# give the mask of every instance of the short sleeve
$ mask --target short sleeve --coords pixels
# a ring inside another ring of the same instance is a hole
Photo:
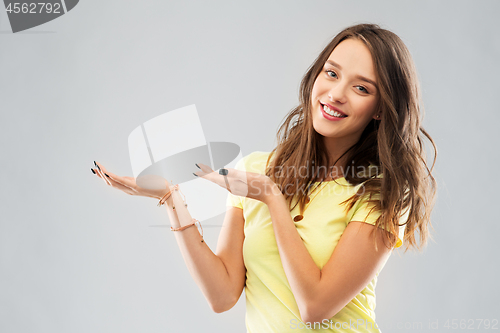
[[[381,216],[381,211],[374,208],[376,203],[369,202],[365,199],[360,199],[360,203],[357,207],[355,211],[353,216],[350,221],[356,221],[368,223],[374,225],[379,217]],[[399,227],[398,239],[395,248],[398,248],[402,246],[404,237],[404,230],[406,225]],[[407,221],[409,214],[409,210],[407,210],[400,219],[399,224],[403,224]]]
[[[228,195],[226,201],[226,206],[231,207],[235,207],[243,209],[242,197],[236,196],[228,192]]]
[[[368,202],[368,200],[364,198],[359,199],[360,203],[358,204],[353,216],[352,215],[351,221],[356,221],[368,223],[374,225],[379,217],[381,216],[381,211],[376,209],[374,203]]]
[[[243,209],[243,197],[234,195],[228,191],[228,195],[226,201],[226,206],[229,207],[235,207]],[[245,165],[244,167],[245,157],[242,157],[236,164],[234,169],[241,170],[245,171]]]

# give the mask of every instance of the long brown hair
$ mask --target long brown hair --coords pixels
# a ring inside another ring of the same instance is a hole
[[[278,185],[289,204],[291,211],[298,203],[302,213],[307,203],[309,190],[314,182],[324,180],[313,171],[320,166],[330,169],[330,161],[321,136],[313,127],[311,111],[311,93],[315,81],[333,50],[341,42],[350,38],[362,41],[369,49],[372,55],[378,84],[379,100],[377,107],[382,119],[371,121],[364,130],[358,142],[344,152],[350,168],[355,170],[366,169],[371,165],[377,167],[376,174],[347,172],[345,179],[352,185],[362,184],[357,193],[343,203],[349,211],[360,198],[366,198],[382,213],[376,222],[377,230],[381,227],[397,235],[402,215],[407,213],[408,219],[400,226],[405,229],[404,236],[405,252],[411,248],[421,250],[426,243],[429,235],[430,214],[435,202],[436,190],[436,182],[432,174],[437,154],[436,146],[432,138],[421,126],[423,111],[421,104],[418,79],[412,58],[404,43],[397,35],[374,24],[361,24],[346,28],[336,36],[323,50],[303,77],[300,88],[300,104],[287,115],[277,134],[277,147],[270,153],[267,163],[266,174]],[[276,174],[273,170],[305,167],[312,172],[303,177],[297,177],[293,174]],[[434,160],[430,170],[427,164],[424,142],[424,136],[431,142],[434,152]],[[391,249],[398,240],[389,233],[384,233]],[[417,229],[421,242],[417,243],[415,235]],[[294,197],[297,203],[292,207]]]

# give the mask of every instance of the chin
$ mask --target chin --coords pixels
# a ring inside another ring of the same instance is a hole
[[[335,137],[336,135],[336,133],[330,129],[326,128],[323,126],[318,126],[313,124],[313,129],[314,127],[315,132],[324,137]]]

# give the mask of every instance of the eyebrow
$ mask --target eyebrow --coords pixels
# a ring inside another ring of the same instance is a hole
[[[360,75],[356,75],[355,78],[369,83],[376,87],[377,87],[377,83],[372,80]],[[326,62],[341,70],[342,70],[342,67],[338,64],[335,62],[331,60],[327,60]]]

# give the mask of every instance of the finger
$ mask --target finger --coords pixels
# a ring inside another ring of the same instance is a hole
[[[197,163],[196,165],[200,170],[194,173],[193,174],[199,177],[203,178],[212,182],[222,187],[226,188],[224,180],[223,180],[219,174],[206,165],[201,163]]]
[[[201,163],[197,163],[196,166],[200,169],[202,174],[208,174],[213,172],[215,171],[211,169],[211,167]],[[198,172],[200,172],[199,170]]]
[[[131,188],[133,187],[129,184],[131,182],[124,179],[127,177],[121,177],[110,172],[101,164],[94,162],[101,174],[103,179],[107,180],[109,183],[110,178],[115,181],[120,183],[122,185]]]
[[[130,180],[129,181],[125,180],[126,177],[122,177],[121,177],[110,172],[106,170],[106,169],[103,165],[99,164],[96,162],[94,162],[98,169],[101,178],[102,178],[108,182],[110,186],[113,186],[119,188],[117,189],[126,190],[128,191],[126,192],[137,193],[137,190],[127,183],[130,183]],[[127,177],[128,178],[130,179],[130,177]]]
[[[124,192],[128,194],[132,195],[137,193],[137,190],[111,177],[101,169],[102,170],[95,169],[91,169],[98,177],[108,182],[107,183],[107,184]],[[121,178],[133,180],[133,178],[129,177],[121,177]]]
[[[109,185],[110,185],[108,181],[106,180],[104,176],[104,172],[101,168],[101,165],[99,164],[95,161],[94,160],[94,164],[96,168],[94,169],[99,176]]]
[[[196,172],[197,175],[202,177],[209,174],[221,175],[224,176],[223,172],[224,173],[226,173],[226,176],[230,178],[235,178],[241,180],[246,180],[246,172],[240,170],[228,168],[224,168],[217,171],[212,170],[210,167],[201,163],[196,164],[199,166],[201,171]],[[221,170],[226,170],[224,172]]]
[[[226,187],[228,182],[230,186],[229,191],[233,194],[247,197],[247,196],[260,193],[262,189],[260,187],[254,188],[250,185],[252,180],[256,177],[261,177],[261,175],[236,169],[228,168],[219,169],[219,173],[226,184],[222,187]],[[257,181],[258,184],[261,181]]]
[[[103,173],[108,173],[107,169],[102,164],[95,161],[94,160],[94,165]]]
[[[195,174],[216,184],[226,189],[230,192],[232,192],[231,187],[230,180],[235,177],[229,177],[229,170],[233,176],[237,174],[234,169],[222,169],[218,171],[220,172],[213,171],[210,167],[200,163],[198,163],[201,171],[199,171]],[[231,181],[234,182],[234,179]]]
[[[94,160],[94,165],[98,168],[96,169],[95,170],[106,183],[107,185],[111,185],[111,183],[105,178],[108,178],[104,176],[104,173],[99,164],[95,161]]]
[[[115,178],[121,178],[117,176],[110,173],[110,174],[105,173],[104,175],[107,177],[108,181],[109,181],[113,184],[112,185],[119,185],[120,187],[120,189],[125,188],[130,189],[128,190],[132,193],[136,193],[138,192],[136,189],[129,185],[125,183],[124,183],[118,179]],[[115,186],[117,187],[119,186]],[[112,175],[114,176],[111,176]]]
[[[225,185],[228,191],[231,192],[232,192],[231,189],[228,179],[227,174],[228,174],[228,170],[224,169],[221,169],[219,173],[220,174],[222,175],[225,182]]]
[[[95,169],[96,175],[103,180],[106,184],[107,185],[112,186],[109,180],[106,179],[105,175],[101,172],[99,170]]]
[[[230,168],[224,168],[219,170],[219,174],[223,176],[225,175],[227,178],[232,179],[236,179],[246,184],[248,181],[248,172]]]
[[[128,194],[132,195],[137,193],[137,191],[133,188],[132,188],[113,179],[108,175],[106,173],[105,176],[110,183],[110,187],[111,186],[120,190]]]
[[[110,185],[108,181],[105,178],[104,180],[104,175],[102,171],[99,169],[95,163],[94,161],[94,163],[96,166],[96,168],[91,168],[91,170],[94,174],[100,178],[108,185]]]
[[[226,168],[222,169],[218,172],[226,173],[228,178],[233,179],[238,179],[243,182],[246,183],[247,183],[248,173],[245,171],[239,170],[237,169]],[[221,170],[227,170],[226,172]]]
[[[196,165],[201,169],[194,173],[196,175],[199,177],[201,177],[211,181],[216,181],[216,177],[218,174],[208,166],[201,163],[197,163]]]
[[[127,180],[126,178],[128,177],[121,177],[117,175],[105,170],[106,169],[102,169],[101,171],[105,177],[107,177],[108,180],[111,180],[110,179],[119,183],[123,185],[128,187],[132,187],[131,182],[131,180]],[[132,181],[135,182],[135,179]]]

